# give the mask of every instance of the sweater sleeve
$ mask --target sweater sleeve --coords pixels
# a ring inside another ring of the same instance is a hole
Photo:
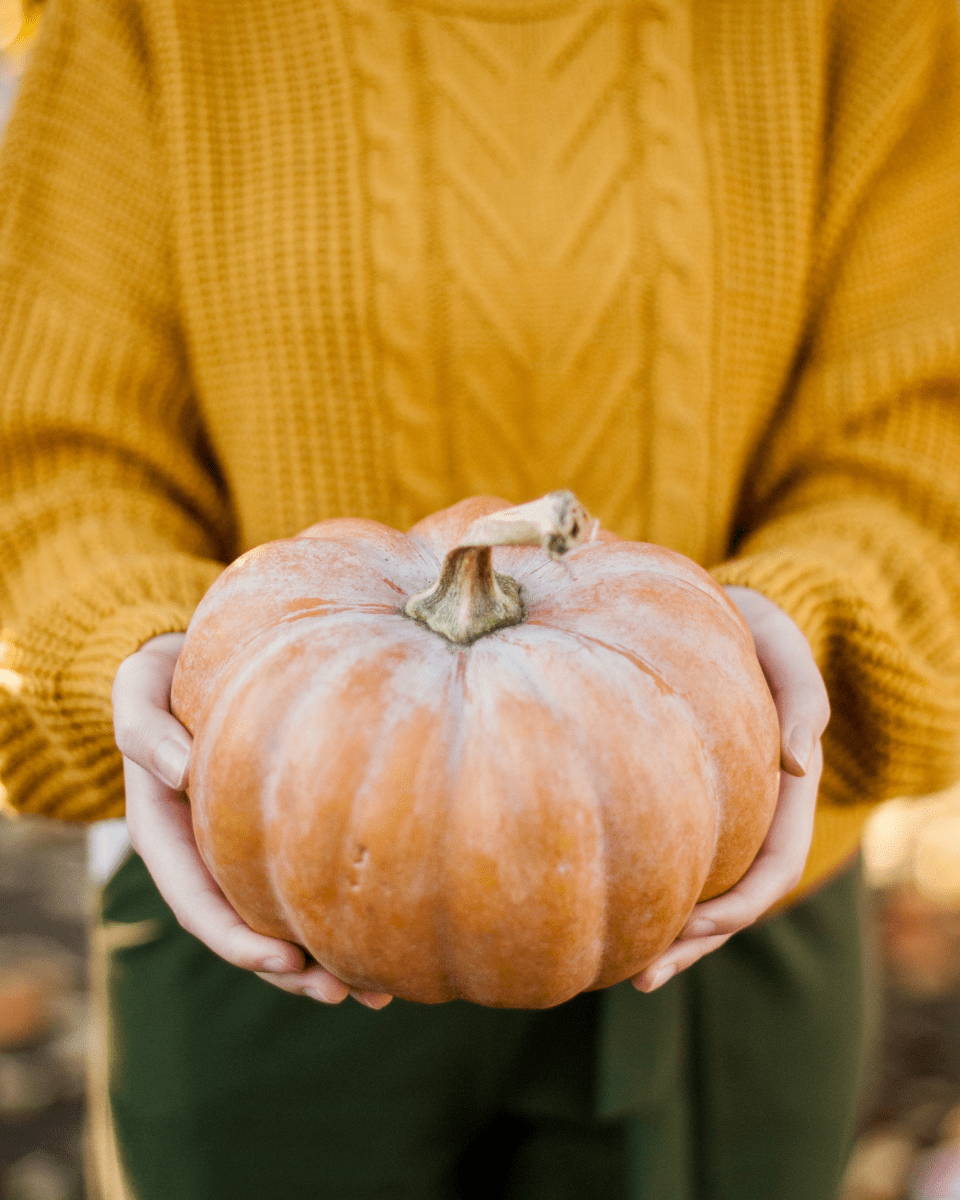
[[[834,711],[825,741],[824,802],[846,805],[938,790],[960,775],[960,32],[954,0],[868,5],[852,0],[837,7],[829,82],[822,201],[815,228],[816,254],[810,282],[809,326],[793,380],[757,453],[743,498],[736,556],[713,572],[722,583],[755,587],[783,607],[806,632],[825,678]]]
[[[184,629],[194,608],[231,553],[230,505],[204,437],[178,323],[162,153],[146,40],[134,7],[119,0],[51,0],[0,154],[0,773],[7,804],[18,810],[86,821],[123,812],[123,771],[112,733],[111,686],[119,662],[155,634]]]

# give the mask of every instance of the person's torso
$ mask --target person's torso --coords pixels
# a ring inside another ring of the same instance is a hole
[[[493,492],[515,503],[566,486],[615,532],[668,544],[705,563],[717,561],[728,549],[742,479],[790,370],[801,329],[815,154],[779,163],[790,136],[801,153],[809,131],[787,110],[779,131],[763,121],[784,99],[758,94],[749,123],[739,109],[760,77],[764,27],[757,4],[729,17],[718,4],[636,4],[629,0],[323,0],[279,5],[249,0],[237,5],[148,4],[173,188],[175,245],[192,369],[210,436],[237,505],[241,549],[332,515],[365,515],[402,527],[466,495]],[[817,67],[813,48],[803,59],[798,17],[792,81]],[[738,54],[750,77],[730,80]]]

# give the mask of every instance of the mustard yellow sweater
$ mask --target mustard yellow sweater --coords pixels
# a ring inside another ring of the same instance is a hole
[[[153,634],[180,629],[223,564],[247,548],[334,515],[364,515],[402,527],[465,495],[490,491],[517,502],[566,486],[617,533],[668,544],[713,569],[719,581],[758,588],[784,607],[809,635],[835,707],[808,887],[852,852],[868,807],[885,796],[937,789],[960,773],[960,37],[952,0],[105,0],[52,0],[0,158],[0,767],[10,805],[82,821],[122,811],[122,767],[112,739],[110,688],[117,664]]]

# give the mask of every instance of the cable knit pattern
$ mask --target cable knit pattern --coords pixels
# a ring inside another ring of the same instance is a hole
[[[376,347],[381,404],[390,415],[394,522],[405,528],[451,502],[450,417],[441,396],[435,333],[440,319],[437,277],[441,270],[432,211],[433,191],[425,166],[430,156],[425,132],[429,124],[422,87],[418,80],[421,67],[415,11],[375,0],[344,0],[342,11],[349,45],[356,102],[355,109],[368,217],[366,246],[371,343]]]
[[[618,28],[610,10],[581,5],[547,23],[534,39],[523,24],[481,25],[468,31],[480,53],[463,44],[463,30],[430,29],[430,59],[435,65],[434,127],[438,151],[440,241],[445,259],[446,373],[454,409],[453,450],[456,465],[464,464],[468,492],[491,492],[499,480],[509,495],[540,494],[566,480],[586,497],[604,495],[608,521],[631,505],[637,481],[636,296],[630,290],[636,202],[630,191],[630,161],[619,89]],[[618,363],[597,362],[595,350],[618,333],[625,352]],[[611,455],[620,452],[623,477],[611,480]],[[570,401],[575,395],[591,395],[589,411]]]
[[[545,18],[488,19],[487,14],[356,2],[351,7],[370,200],[373,300],[387,404],[391,412],[402,512],[411,519],[465,493],[498,491],[512,497],[537,494],[563,484],[577,490],[608,523],[635,537],[643,532],[638,501],[651,424],[645,417],[650,378],[642,379],[643,346],[660,344],[642,339],[640,228],[647,223],[638,194],[642,139],[631,98],[647,76],[636,52],[633,5],[570,3]],[[613,343],[622,351],[613,364],[603,348]],[[592,398],[587,411],[573,401],[584,394]]]
[[[637,27],[637,57],[641,73],[636,98],[640,118],[637,154],[645,162],[651,207],[654,284],[646,333],[649,358],[648,390],[651,434],[643,467],[648,539],[675,548],[700,561],[711,561],[709,508],[714,494],[710,472],[718,451],[711,388],[713,320],[713,229],[699,101],[695,88],[691,5],[660,1],[643,5]],[[713,553],[718,558],[725,548],[714,547]]]
[[[760,589],[791,613],[810,637],[834,704],[821,808],[805,888],[852,852],[869,805],[890,794],[936,789],[960,772],[960,142],[960,43],[954,0],[459,0],[51,0],[0,161],[0,774],[14,807],[84,820],[121,811],[121,764],[112,740],[110,686],[118,663],[151,635],[181,628],[224,562],[251,546],[345,513],[407,526],[442,505],[483,490],[519,502],[552,487],[570,486],[611,529],[682,549],[726,581]]]

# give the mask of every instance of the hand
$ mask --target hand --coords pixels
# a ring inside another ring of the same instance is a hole
[[[752,632],[760,665],[765,673],[777,710],[781,732],[781,766],[779,798],[770,828],[753,864],[739,883],[724,894],[696,906],[676,942],[631,982],[641,991],[650,992],[757,920],[800,881],[811,842],[818,789],[823,763],[821,736],[831,715],[825,686],[805,636],[787,614],[764,595],[747,588],[729,587],[727,593],[740,610]]]
[[[303,950],[291,943],[259,934],[247,926],[229,904],[203,862],[195,843],[189,806],[180,792],[186,785],[192,738],[170,712],[170,684],[185,635],[175,632],[153,638],[119,665],[112,691],[116,743],[123,754],[127,822],[132,844],[144,861],[159,890],[181,925],[219,956],[238,967],[252,970],[262,979],[286,991],[337,1004],[350,994],[370,1008],[380,1009],[392,999],[389,995],[352,990],[315,962],[307,966]]]

